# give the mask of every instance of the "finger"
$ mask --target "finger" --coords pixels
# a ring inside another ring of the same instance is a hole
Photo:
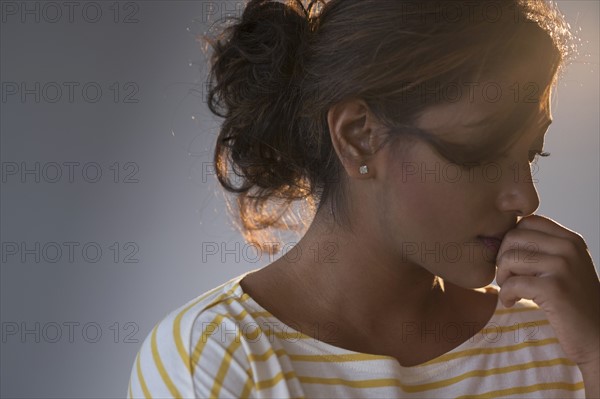
[[[511,307],[518,301],[522,299],[527,299],[532,300],[539,305],[543,301],[546,282],[543,278],[531,276],[512,276],[505,281],[499,292],[499,299],[505,307]]]
[[[571,230],[555,221],[545,216],[539,215],[531,215],[521,219],[517,224],[515,228],[518,229],[523,229],[534,230],[572,240],[583,240],[583,237],[575,231]]]
[[[505,251],[514,249],[520,250],[530,254],[540,254],[544,253],[552,255],[575,255],[576,247],[570,240],[543,232],[534,230],[520,229],[512,229],[504,236],[497,254],[497,261]]]
[[[529,255],[523,251],[515,250],[504,251],[497,264],[497,270],[496,281],[499,286],[502,286],[506,280],[512,276],[524,276],[524,275],[541,277],[552,274],[556,275],[560,274],[564,267],[563,263],[565,262],[564,258],[558,256],[538,253]]]

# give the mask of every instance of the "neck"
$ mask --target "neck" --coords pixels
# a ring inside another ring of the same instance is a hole
[[[379,331],[385,325],[389,328],[389,320],[400,323],[433,320],[443,316],[442,303],[448,304],[449,291],[450,285],[418,265],[400,261],[392,256],[377,240],[370,239],[375,235],[360,236],[334,225],[329,215],[324,216],[322,211],[315,219],[306,233],[294,249],[272,264],[277,271],[298,286],[302,295],[321,320],[337,320],[346,325],[359,326],[364,332]]]

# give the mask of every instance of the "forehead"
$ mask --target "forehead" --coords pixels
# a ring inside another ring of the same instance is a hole
[[[472,82],[455,92],[460,94],[459,101],[441,103],[425,109],[417,118],[416,125],[420,128],[433,134],[444,141],[460,143],[466,140],[477,142],[490,142],[490,140],[500,142],[510,141],[510,136],[515,135],[529,128],[542,127],[552,118],[550,104],[551,86],[542,86],[539,82],[523,80],[508,80],[483,80],[479,82]]]
[[[425,110],[418,119],[424,129],[435,129],[442,135],[445,126],[461,126],[466,133],[472,127],[478,127],[483,124],[491,125],[508,124],[505,128],[522,127],[529,122],[535,123],[537,119],[551,119],[550,108],[551,85],[556,71],[554,66],[541,49],[533,48],[531,53],[517,57],[511,62],[498,60],[499,64],[490,65],[469,79],[450,83],[440,99],[440,103]],[[509,126],[511,121],[518,126]]]

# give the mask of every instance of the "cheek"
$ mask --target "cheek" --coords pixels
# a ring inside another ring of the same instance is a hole
[[[460,232],[464,230],[467,235],[475,226],[480,224],[482,218],[488,210],[492,200],[489,186],[476,179],[475,174],[441,159],[426,145],[417,144],[401,157],[391,158],[386,171],[394,171],[385,178],[390,182],[389,191],[385,193],[381,209],[389,210],[395,214],[392,219],[386,210],[381,222],[394,223],[401,228],[399,232],[404,238],[413,238],[421,240],[449,240],[449,235],[456,239],[460,239]]]
[[[433,237],[437,236],[441,238],[442,233],[460,230],[466,228],[475,223],[481,216],[482,211],[481,207],[486,201],[484,197],[484,188],[478,188],[476,184],[470,183],[466,184],[445,179],[443,175],[434,173],[427,174],[423,173],[416,173],[410,176],[398,176],[394,185],[397,189],[390,202],[395,203],[394,207],[399,213],[400,220],[416,231],[420,231]]]

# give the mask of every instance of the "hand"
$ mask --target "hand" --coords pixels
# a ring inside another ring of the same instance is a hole
[[[522,298],[533,300],[545,313],[567,357],[581,368],[596,364],[600,356],[600,282],[585,241],[580,235],[543,216],[534,215],[524,218],[511,230],[505,236],[497,254],[497,282],[500,287],[499,298],[505,306],[509,307]]]

